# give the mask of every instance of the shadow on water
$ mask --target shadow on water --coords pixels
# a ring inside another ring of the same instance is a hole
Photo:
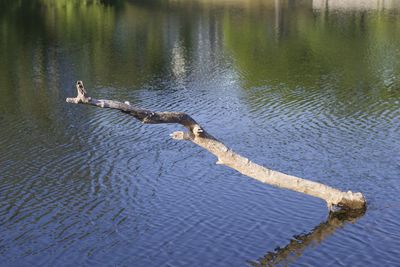
[[[248,261],[249,265],[258,267],[265,266],[287,266],[292,263],[303,254],[304,250],[311,245],[319,245],[320,243],[339,229],[343,227],[348,223],[354,223],[364,215],[366,211],[354,211],[356,212],[336,213],[330,213],[326,221],[321,223],[308,233],[303,233],[298,235],[294,235],[293,237],[285,247],[277,247],[274,251],[270,251],[256,261]]]

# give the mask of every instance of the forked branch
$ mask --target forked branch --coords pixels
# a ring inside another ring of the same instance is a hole
[[[84,88],[82,81],[77,81],[76,86],[78,94],[76,98],[68,98],[65,100],[69,103],[93,105],[98,107],[116,109],[120,110],[134,117],[144,123],[152,124],[165,123],[175,123],[180,124],[187,128],[187,132],[178,131],[171,134],[172,138],[179,140],[189,140],[207,150],[216,156],[218,160],[216,164],[222,164],[234,169],[245,175],[267,184],[299,192],[323,199],[327,202],[328,208],[332,211],[339,209],[342,210],[363,210],[367,207],[365,199],[361,193],[344,192],[320,183],[315,182],[268,169],[255,163],[231,150],[221,142],[209,134],[191,117],[188,114],[180,112],[153,112],[148,110],[135,107],[128,102],[122,102],[111,100],[101,100],[95,99],[89,96]]]

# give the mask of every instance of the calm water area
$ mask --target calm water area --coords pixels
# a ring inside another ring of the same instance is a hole
[[[380,0],[143,0],[139,1],[9,0],[0,0],[0,266],[356,266],[400,266],[400,1]],[[363,192],[368,202],[367,213],[356,218],[329,216],[325,201],[298,193],[265,185],[224,166],[216,165],[216,157],[190,142],[172,140],[168,134],[183,129],[177,125],[145,125],[124,113],[65,102],[65,97],[75,97],[75,80],[83,80],[87,90],[94,98],[119,100],[156,111],[182,111],[190,114],[213,135],[240,154],[269,168],[322,183],[341,189]]]

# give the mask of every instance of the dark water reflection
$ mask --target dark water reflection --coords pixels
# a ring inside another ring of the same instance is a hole
[[[310,246],[320,244],[325,239],[331,235],[337,230],[342,227],[347,223],[354,223],[365,214],[362,212],[357,212],[355,213],[330,213],[328,219],[324,222],[315,227],[312,231],[294,236],[286,246],[282,247],[277,247],[273,252],[269,252],[266,254],[256,262],[248,262],[253,266],[286,266],[295,262],[296,259],[301,256],[304,250]]]
[[[400,5],[398,1],[327,1],[323,0],[285,1],[230,0],[222,1],[119,1],[22,0],[0,2],[0,261],[6,266],[78,266],[82,265],[127,266],[237,266],[261,264],[292,249],[293,235],[302,237],[300,255],[288,263],[298,266],[398,266],[399,225],[400,123]],[[327,211],[322,201],[294,193],[265,186],[215,164],[214,157],[192,144],[170,140],[168,134],[177,129],[174,125],[142,125],[121,113],[65,104],[65,97],[75,95],[73,84],[81,78],[92,94],[99,98],[126,100],[149,109],[183,111],[190,113],[213,134],[240,153],[265,166],[341,188],[364,192],[369,202],[368,212],[354,224],[330,218],[325,222]],[[307,240],[326,228],[335,230],[317,246]],[[274,251],[277,246],[291,249]],[[268,262],[279,266],[282,262]]]

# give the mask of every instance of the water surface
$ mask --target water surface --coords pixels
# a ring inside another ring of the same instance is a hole
[[[0,265],[9,266],[271,266],[392,266],[399,265],[400,229],[400,180],[400,5],[398,1],[257,0],[195,1],[122,1],[23,0],[0,2]],[[127,100],[139,106],[159,111],[187,111],[211,133],[239,153],[267,167],[346,190],[363,191],[368,201],[368,212],[360,218],[329,217],[324,201],[297,193],[267,186],[215,163],[212,155],[191,143],[171,140],[168,134],[181,128],[175,125],[144,125],[119,112],[65,103],[65,98],[75,95],[74,82],[82,79],[91,95],[97,98]]]

